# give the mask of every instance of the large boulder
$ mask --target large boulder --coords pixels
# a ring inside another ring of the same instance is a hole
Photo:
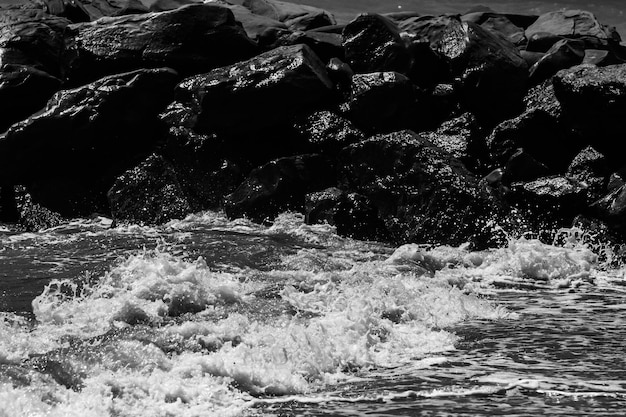
[[[303,140],[307,143],[312,151],[319,153],[335,154],[344,147],[365,139],[363,132],[353,126],[351,122],[345,118],[331,111],[324,110],[318,111],[304,117],[297,119],[294,125],[296,132],[304,138]]]
[[[469,113],[465,113],[455,118],[444,122],[437,130],[433,131],[422,132],[421,135],[429,140],[434,144],[447,152],[464,163],[469,168],[475,170],[488,163],[485,159],[486,154],[485,144],[474,117]]]
[[[607,162],[606,157],[589,145],[579,153],[572,161],[568,167],[566,175],[585,183],[588,187],[588,194],[590,203],[604,196],[607,192],[607,187],[612,171],[610,166]]]
[[[339,178],[342,188],[366,196],[378,210],[378,215],[384,222],[391,240],[396,244],[407,242],[416,242],[460,244],[470,241],[486,244],[493,236],[493,230],[488,226],[500,207],[497,203],[460,161],[412,131],[401,131],[384,135],[380,135],[347,147],[340,154]]]
[[[334,184],[335,180],[335,175],[332,163],[328,157],[311,154],[277,159],[253,170],[245,181],[231,194],[226,197],[224,207],[228,216],[232,218],[245,216],[257,222],[271,221],[280,213],[287,210],[304,210],[306,194],[326,188]]]
[[[553,79],[554,91],[564,111],[575,126],[582,130],[588,139],[589,144],[608,157],[610,162],[623,162],[619,156],[626,148],[622,141],[614,139],[623,135],[623,120],[626,115],[626,64],[599,67],[588,65],[582,65],[558,72]]]
[[[177,101],[170,106],[164,117],[170,125],[184,125],[198,132],[220,132],[226,134],[251,133],[286,121],[296,115],[325,105],[332,96],[333,85],[323,64],[310,48],[304,45],[294,45],[273,50],[257,56],[248,61],[216,69],[205,74],[197,75],[186,79],[179,84],[176,90]],[[263,146],[274,146],[268,143]]]
[[[383,16],[375,14],[362,14],[345,27],[342,34],[346,60],[356,73],[364,73],[390,71],[407,74],[410,64],[410,58],[399,29],[393,21]]]
[[[275,0],[244,0],[242,4],[256,14],[267,17],[284,23],[289,29],[296,30],[308,30],[320,27],[337,24],[332,14],[322,9],[306,5],[297,4]]]
[[[267,29],[258,39],[259,46],[265,50],[274,49],[281,46],[287,46],[299,44],[304,44],[310,47],[323,62],[328,63],[332,58],[344,59],[344,53],[341,41],[341,35],[337,34],[311,31],[293,31],[285,29]]]
[[[427,43],[434,52],[445,59],[449,67],[450,76],[459,79],[461,98],[467,109],[475,113],[478,118],[488,124],[496,122],[519,111],[526,88],[528,73],[527,65],[515,45],[474,23],[463,22],[456,16],[443,16],[424,20],[411,27],[412,43]]]
[[[88,15],[89,20],[95,20],[109,16],[117,16],[146,13],[149,12],[149,8],[139,0],[76,0],[72,1],[63,1],[63,13],[71,11],[70,7],[78,8]],[[54,2],[48,1],[48,3],[56,3],[57,10],[61,9],[57,1]]]
[[[207,4],[196,4],[165,12],[102,18],[94,22],[77,25],[76,44],[80,55],[73,68],[72,77],[73,83],[79,83],[106,75],[142,68],[172,67],[182,75],[188,75],[204,72],[249,58],[257,52],[257,48],[228,8]]]
[[[113,218],[117,222],[129,222],[143,224],[160,224],[176,218],[180,218],[199,209],[199,205],[187,195],[179,179],[174,166],[160,155],[152,155],[134,168],[127,171],[117,179],[107,194]]]
[[[21,184],[26,185],[36,201],[49,208],[68,216],[86,214],[96,211],[106,212],[106,192],[117,175],[145,156],[162,136],[163,132],[157,114],[171,101],[173,89],[179,76],[171,69],[143,70],[106,77],[86,86],[71,90],[62,90],[51,99],[44,110],[23,121],[12,126],[0,138],[0,184]]]
[[[523,27],[518,26],[511,21],[507,15],[490,12],[475,12],[461,16],[461,21],[474,23],[479,25],[493,33],[498,35],[517,45],[521,45],[525,40],[525,32]]]
[[[615,29],[601,24],[591,12],[580,10],[561,10],[547,13],[540,16],[532,25],[527,28],[525,33],[529,41],[529,49],[544,51],[561,38],[576,38],[585,40],[589,44],[603,44],[608,46],[609,43],[619,43],[621,40]],[[539,46],[534,48],[533,45]]]
[[[550,78],[560,70],[569,68],[582,63],[585,56],[584,42],[574,39],[562,39],[554,44],[530,69],[530,82],[533,84],[538,84],[545,80]]]

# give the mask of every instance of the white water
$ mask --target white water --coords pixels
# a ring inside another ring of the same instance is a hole
[[[592,380],[526,372],[511,356],[514,331],[505,330],[541,318],[537,331],[541,341],[551,339],[548,330],[552,321],[567,318],[549,311],[565,299],[566,307],[588,309],[586,296],[607,288],[620,292],[623,271],[599,272],[595,254],[575,240],[560,248],[531,240],[513,240],[507,248],[475,253],[461,248],[407,245],[397,249],[338,237],[331,226],[306,226],[299,215],[285,213],[269,229],[243,220],[231,221],[212,213],[204,213],[157,228],[121,227],[112,230],[106,218],[79,222],[37,234],[2,234],[0,256],[57,257],[55,266],[35,272],[46,277],[47,284],[32,301],[32,314],[4,312],[0,319],[0,416],[50,415],[125,416],[143,415],[214,416],[283,413],[318,415],[327,412],[378,410],[384,415],[398,414],[390,404],[409,404],[426,397],[437,407],[454,398],[493,398],[506,393],[534,391],[543,398],[575,396],[624,395],[626,387],[621,379]],[[502,342],[475,357],[466,347],[484,341],[479,334],[472,343],[465,332],[477,327],[499,335]],[[13,280],[25,288],[44,279],[21,281],[8,275],[5,267],[3,284],[19,297],[20,287],[7,285]],[[622,290],[617,304],[601,305],[620,313],[626,308]],[[547,369],[555,365],[540,355],[535,358]],[[83,257],[88,268],[75,268]],[[565,339],[580,340],[580,335],[568,334]]]

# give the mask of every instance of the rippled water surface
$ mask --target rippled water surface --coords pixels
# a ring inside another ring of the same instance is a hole
[[[0,232],[0,382],[0,415],[162,416],[333,415],[623,415],[626,399],[624,322],[626,303],[623,269],[604,269],[590,250],[572,238],[559,247],[524,239],[512,240],[507,248],[475,253],[462,248],[409,245],[397,248],[339,238],[330,226],[306,226],[299,215],[284,214],[269,228],[241,220],[229,222],[219,214],[203,213],[159,227],[115,227],[105,218],[82,220],[40,233]]]

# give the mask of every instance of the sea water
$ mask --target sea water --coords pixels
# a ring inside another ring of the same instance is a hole
[[[228,220],[220,213],[204,212],[158,227],[126,226],[111,227],[111,220],[101,217],[79,220],[37,233],[20,233],[5,226],[0,234],[0,416],[81,416],[420,415],[622,415],[626,403],[625,328],[626,290],[622,269],[611,261],[611,252],[590,244],[581,231],[564,230],[557,246],[526,238],[511,239],[508,247],[474,253],[463,247],[408,245],[397,247],[339,237],[331,225],[306,226],[300,214],[284,213],[269,227],[242,220]]]

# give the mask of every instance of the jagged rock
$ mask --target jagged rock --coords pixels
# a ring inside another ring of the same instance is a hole
[[[354,122],[356,126],[367,132],[378,132],[395,127],[408,127],[416,117],[413,113],[417,96],[415,88],[407,77],[395,72],[377,72],[365,74],[356,74],[352,79],[351,92],[350,97],[345,107],[348,118]]]
[[[72,70],[72,82],[79,83],[106,75],[142,68],[172,67],[182,75],[189,75],[228,65],[252,57],[257,51],[255,44],[248,37],[229,9],[209,4],[197,4],[166,12],[106,18],[76,26],[78,33],[75,41],[80,55]]]
[[[454,157],[458,159],[471,169],[477,169],[481,164],[488,162],[478,160],[484,153],[485,144],[478,140],[478,136],[479,128],[476,123],[475,118],[469,113],[465,113],[454,119],[444,122],[436,131],[422,132],[421,135],[429,140],[435,145],[449,153]]]
[[[590,146],[584,149],[573,159],[566,172],[566,175],[585,183],[589,188],[588,195],[591,202],[597,200],[606,194],[608,181],[611,174],[611,168],[604,155],[603,155]]]
[[[193,4],[203,3],[203,0],[140,0],[145,6],[149,7],[149,11],[157,12],[171,10],[176,9],[182,7],[186,5]],[[210,3],[219,3],[213,1]]]
[[[350,66],[338,58],[331,58],[326,67],[329,76],[335,85],[335,88],[339,94],[345,98],[349,97],[352,80],[354,76],[354,72]]]
[[[506,15],[492,12],[476,12],[461,16],[461,20],[465,22],[470,22],[479,25],[493,33],[501,36],[512,43],[520,46],[525,40],[525,33],[524,28],[515,25]]]
[[[86,86],[71,90],[62,90],[49,101],[45,110],[11,127],[0,139],[0,184],[25,184],[37,203],[68,216],[89,214],[95,211],[106,212],[106,193],[116,175],[122,172],[152,149],[163,133],[157,117],[160,110],[171,100],[177,74],[171,69],[138,70],[138,71],[106,77]]]
[[[546,55],[545,53],[539,52],[535,52],[524,50],[520,50],[520,54],[522,57],[526,62],[529,68],[530,68],[534,65]]]
[[[575,126],[581,130],[596,149],[608,157],[611,163],[620,162],[618,155],[624,151],[623,144],[613,138],[623,135],[623,118],[626,113],[626,64],[599,67],[588,65],[580,65],[567,70],[563,70],[556,74],[553,79],[554,91],[564,111]]]
[[[64,18],[48,15],[43,10],[35,9],[12,9],[3,10],[0,14],[0,62],[3,67],[9,65],[28,66],[40,71],[44,71],[54,77],[63,78],[76,55],[73,45],[73,32],[68,26],[71,22]]]
[[[530,69],[530,80],[531,84],[538,84],[545,80],[550,78],[560,70],[569,68],[579,64],[583,61],[585,55],[584,42],[574,39],[564,39],[555,43],[538,62],[533,65]]]
[[[139,0],[74,0],[81,4],[82,8],[87,12],[90,20],[95,20],[109,16],[120,16],[125,15],[146,13],[150,10]]]
[[[385,225],[378,216],[378,212],[376,208],[367,197],[354,193],[346,193],[335,187],[306,195],[305,204],[306,220],[308,224],[328,223],[335,226],[338,234],[342,236],[346,236],[357,239],[370,240],[385,240],[387,236]]]
[[[176,92],[177,101],[170,106],[164,117],[170,126],[186,126],[200,133],[209,132],[222,132],[226,134],[247,134],[285,122],[295,115],[321,107],[330,99],[333,85],[327,74],[323,64],[310,48],[304,45],[295,45],[287,47],[281,47],[257,56],[248,61],[216,69],[208,73],[194,76],[186,79],[178,85]],[[262,146],[273,146],[277,144],[267,143]]]
[[[0,113],[2,116],[0,119],[0,132],[4,132],[9,126],[29,116],[35,112],[43,108],[47,102],[52,96],[61,86],[61,80],[43,71],[38,70],[33,67],[20,65],[6,65],[0,68]]]
[[[587,64],[599,66],[603,66],[619,64],[625,62],[614,53],[611,51],[606,50],[590,49],[586,49],[584,52],[584,58],[581,64]]]
[[[419,25],[414,25],[411,31],[412,42],[427,42],[432,50],[445,59],[448,63],[451,75],[460,81],[460,97],[465,106],[481,120],[488,124],[498,121],[517,112],[521,107],[522,99],[525,93],[528,74],[526,63],[515,46],[509,42],[473,23],[462,22],[457,16],[442,16],[421,21]]]
[[[510,157],[504,166],[504,171],[502,181],[505,184],[510,184],[516,182],[526,182],[535,180],[549,175],[551,171],[546,165],[538,161],[531,155],[522,148],[518,148]]]
[[[304,44],[310,47],[323,62],[327,63],[333,58],[344,59],[344,53],[341,41],[341,35],[328,33],[309,31],[295,31],[276,29],[268,29],[259,37],[258,42],[260,47],[267,50],[276,48],[282,46],[287,46],[299,44]]]
[[[380,135],[347,147],[339,155],[340,164],[339,169],[340,183],[343,189],[358,193],[368,198],[378,210],[378,215],[384,222],[389,233],[389,239],[396,244],[407,242],[426,242],[433,243],[444,242],[455,245],[470,241],[484,243],[494,236],[487,226],[493,215],[500,209],[499,205],[459,161],[427,140],[410,131],[401,131],[384,135]]]
[[[175,168],[160,155],[152,155],[136,167],[127,171],[117,179],[107,194],[113,218],[117,222],[128,222],[144,224],[160,224],[176,218],[182,218],[186,215],[200,209],[200,205],[187,196],[179,180]]]
[[[46,208],[34,202],[29,192],[23,186],[11,187],[7,186],[3,188],[14,188],[15,207],[17,211],[17,222],[22,229],[26,231],[35,232],[58,226],[64,221],[60,214]]]
[[[531,41],[527,49],[543,52],[562,37],[571,38],[583,38],[588,42],[593,42],[593,38],[601,43],[619,43],[621,40],[614,28],[610,28],[600,23],[593,14],[587,11],[579,10],[561,10],[547,13],[540,16],[531,26],[526,29],[526,37]],[[537,46],[533,47],[533,41]]]
[[[561,105],[554,92],[554,88],[551,80],[546,80],[538,85],[531,87],[524,98],[524,102],[526,111],[537,110],[541,110],[555,119],[558,119],[561,115],[562,110]]]
[[[515,118],[500,123],[487,138],[486,143],[492,159],[498,166],[503,166],[518,149],[522,148],[535,159],[549,168],[552,173],[562,172],[583,146],[561,126],[559,120],[540,108],[533,108]]]
[[[341,148],[365,139],[363,132],[355,128],[350,121],[337,114],[330,111],[317,111],[295,122],[295,128],[298,133],[303,136],[313,152],[336,154]]]
[[[507,196],[508,201],[529,213],[529,218],[536,222],[538,227],[549,228],[564,226],[569,226],[574,217],[587,209],[587,193],[588,189],[587,185],[573,178],[562,176],[552,176],[540,178],[529,182],[513,183]]]
[[[245,181],[231,194],[226,197],[224,209],[229,217],[233,218],[245,216],[257,222],[271,221],[280,212],[288,210],[304,210],[305,195],[311,192],[323,189],[335,183],[335,173],[330,160],[326,157],[314,154],[277,159],[253,170]]]
[[[337,24],[334,18],[329,12],[322,9],[306,5],[296,4],[274,0],[244,0],[242,4],[254,13],[260,15],[282,22],[291,30],[308,30],[320,27]]]
[[[409,71],[410,58],[399,29],[394,22],[387,18],[377,14],[362,14],[345,27],[342,34],[346,61],[356,73],[384,72],[391,71],[405,74]]]
[[[285,24],[277,20],[261,15],[255,14],[249,9],[241,5],[228,3],[221,1],[214,1],[211,3],[228,8],[234,13],[235,20],[241,23],[247,34],[251,39],[255,40],[267,30],[287,30],[288,28]]]
[[[610,228],[623,236],[626,236],[626,185],[621,185],[623,186],[614,189],[605,196],[593,204],[591,208],[596,217],[604,221],[608,224]]]

